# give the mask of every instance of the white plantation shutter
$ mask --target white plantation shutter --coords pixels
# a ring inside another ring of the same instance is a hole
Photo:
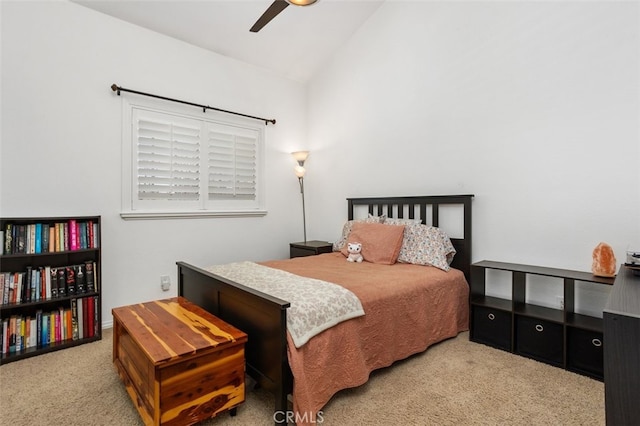
[[[200,191],[200,139],[201,125],[197,121],[146,112],[141,114],[136,114],[137,148],[137,200],[198,200]]]
[[[256,176],[258,135],[249,129],[242,129],[231,126],[217,125],[211,125],[208,130],[208,200],[255,200],[257,193],[257,181]]]
[[[167,112],[152,108],[130,105],[129,115],[125,115],[125,127],[132,130],[123,137],[124,152],[131,155],[123,155],[123,168],[125,175],[123,182],[123,217],[156,217],[160,216],[185,217],[196,215],[265,215],[261,178],[261,157],[263,138],[262,124],[232,121],[224,122],[211,114],[195,116],[191,114]]]

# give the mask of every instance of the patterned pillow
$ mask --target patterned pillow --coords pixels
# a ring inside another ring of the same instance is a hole
[[[440,228],[424,225],[412,226],[405,227],[404,240],[398,258],[398,262],[422,265],[430,265],[445,271],[450,270],[450,264],[456,252],[448,236]]]
[[[390,225],[401,225],[405,226],[407,231],[409,230],[409,228],[422,226],[420,219],[413,219],[387,218],[384,223]],[[402,248],[409,246],[409,242],[408,240],[410,233],[405,231],[403,238]],[[399,256],[398,262],[407,263],[411,262],[402,262]]]
[[[350,220],[344,223],[342,231],[341,236],[337,241],[333,243],[333,251],[341,251],[346,245],[347,240],[350,233],[355,222],[372,223],[382,223],[386,220],[386,215],[378,216],[374,216],[369,214],[367,218],[354,220]]]
[[[384,220],[384,223],[390,225],[397,225],[414,226],[421,225],[421,222],[422,223],[420,219],[412,219],[388,218]]]

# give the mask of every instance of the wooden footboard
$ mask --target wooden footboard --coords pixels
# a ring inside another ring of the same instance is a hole
[[[287,358],[286,314],[290,303],[244,286],[183,262],[177,262],[178,270],[178,295],[198,305],[219,318],[245,332],[248,336],[245,352],[247,372],[259,385],[275,394],[275,412],[283,412],[287,410],[287,395],[292,392],[292,377]]]

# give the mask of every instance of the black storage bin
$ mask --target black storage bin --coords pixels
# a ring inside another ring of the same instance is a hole
[[[516,316],[516,353],[547,363],[558,366],[563,366],[563,325],[557,323],[530,317]]]
[[[503,311],[496,309],[478,306],[473,306],[473,329],[471,334],[473,341],[485,344],[511,352],[511,333],[512,329],[511,316],[510,312]]]
[[[569,327],[567,330],[568,335],[567,344],[567,368],[572,371],[598,379],[603,381],[603,333]]]

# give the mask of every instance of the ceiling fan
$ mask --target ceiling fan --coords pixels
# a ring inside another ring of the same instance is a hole
[[[290,5],[303,6],[308,6],[314,4],[319,0],[275,0],[250,29],[251,32],[258,32],[268,23],[286,8]]]

